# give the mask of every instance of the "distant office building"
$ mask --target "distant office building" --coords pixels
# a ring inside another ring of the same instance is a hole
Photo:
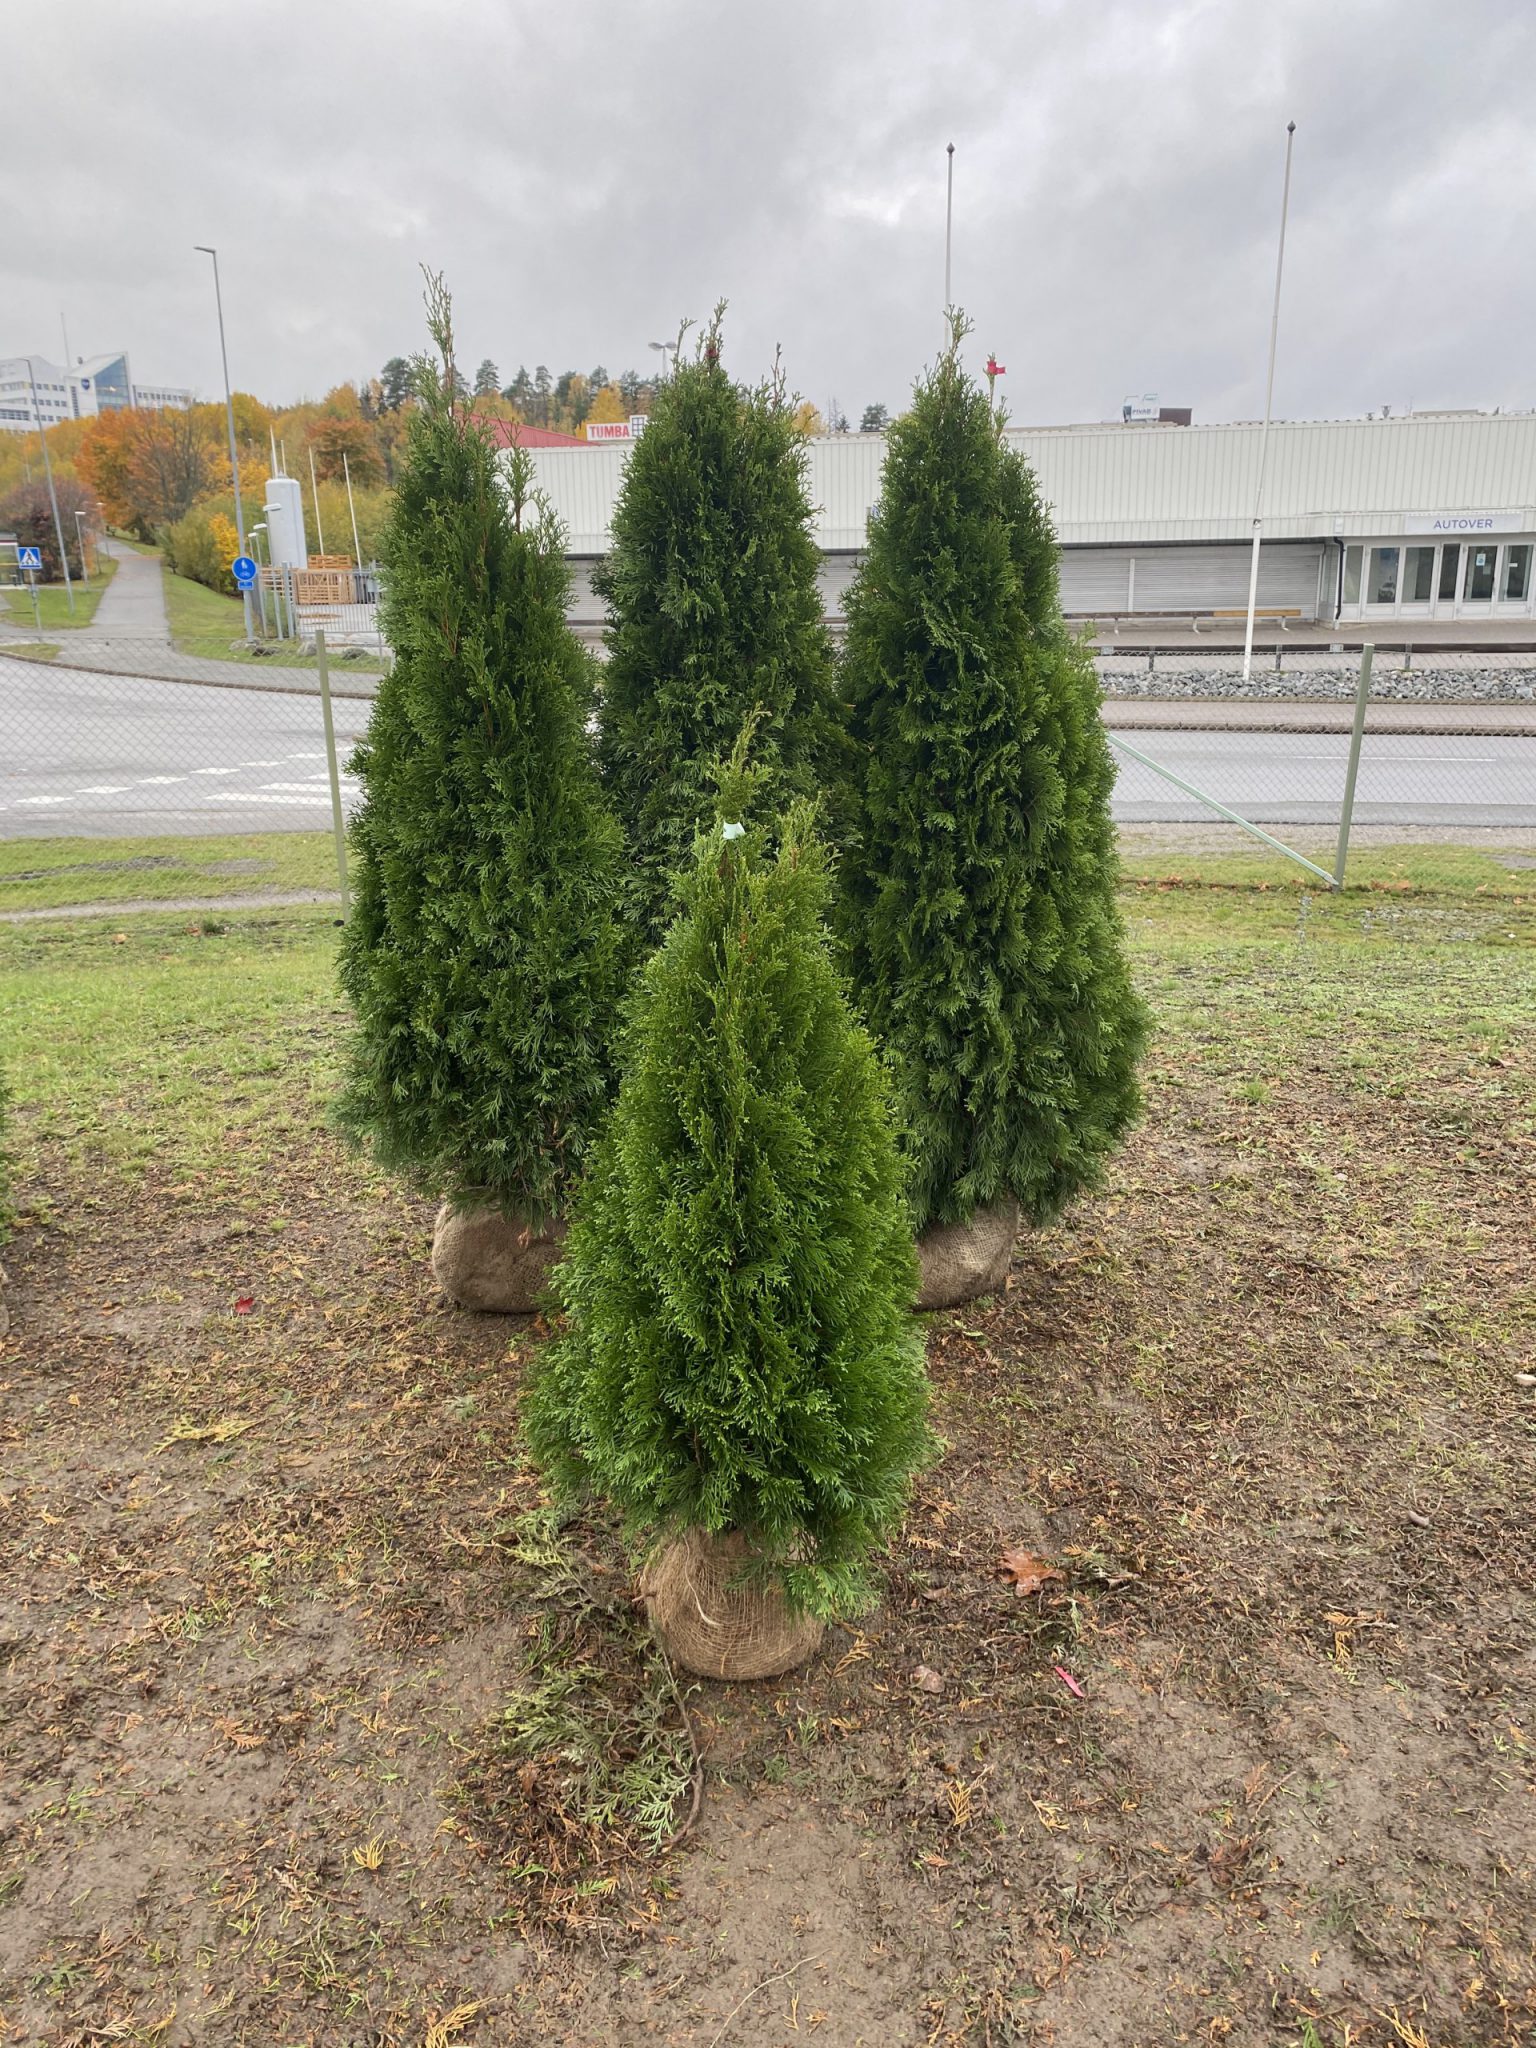
[[[38,356],[0,359],[0,429],[23,433],[68,420],[131,407],[185,409],[193,403],[189,390],[134,382],[126,353],[119,352],[78,359],[73,368]]]

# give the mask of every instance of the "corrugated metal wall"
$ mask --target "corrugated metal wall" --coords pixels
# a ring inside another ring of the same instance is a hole
[[[1271,429],[1264,527],[1266,539],[1399,534],[1408,514],[1458,510],[1521,512],[1524,530],[1536,530],[1536,414],[1278,424]],[[1257,426],[1109,426],[1010,430],[1009,438],[1033,464],[1065,544],[1247,539],[1252,515],[1260,430]],[[808,477],[820,544],[826,550],[858,549],[878,490],[884,443],[881,436],[848,435],[821,439],[809,445]],[[575,555],[603,553],[627,448],[615,445],[533,451],[536,474],[568,531],[568,550]]]

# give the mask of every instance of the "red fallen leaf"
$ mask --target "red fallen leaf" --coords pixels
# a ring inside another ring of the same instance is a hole
[[[235,1313],[241,1315],[247,1315],[251,1313],[254,1307],[255,1297],[251,1295],[238,1296],[234,1305]]]
[[[1012,1583],[1017,1594],[1025,1595],[1042,1591],[1050,1582],[1062,1582],[1064,1574],[1035,1554],[1020,1549],[1005,1549],[1002,1555],[1000,1570],[1004,1580]]]
[[[1052,1667],[1054,1673],[1067,1688],[1075,1698],[1083,1699],[1087,1697],[1084,1689],[1076,1678],[1060,1664]]]

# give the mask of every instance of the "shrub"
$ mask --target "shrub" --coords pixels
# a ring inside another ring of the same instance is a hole
[[[583,725],[588,660],[565,625],[566,572],[559,533],[534,513],[527,458],[514,456],[505,479],[496,454],[454,403],[449,303],[434,280],[428,306],[444,369],[423,366],[396,509],[385,539],[385,626],[396,653],[354,762],[365,797],[352,825],[356,890],[342,945],[341,979],[358,1013],[340,1119],[388,1165],[405,1168],[424,1189],[541,1218],[561,1209],[607,1102],[611,1016],[621,990],[614,900],[621,880],[621,838],[601,799]]]
[[[0,529],[15,536],[19,543],[41,549],[43,566],[40,582],[62,582],[63,577],[52,503],[45,478],[38,477],[15,488],[0,506]],[[79,538],[74,512],[94,515],[95,506],[89,492],[72,476],[56,475],[55,489],[71,577],[83,579]]]
[[[229,566],[239,550],[238,537],[231,520],[200,505],[161,531],[160,541],[165,562],[177,574],[220,592],[233,595],[236,587]]]
[[[1038,1224],[1094,1180],[1139,1106],[1135,1069],[1145,1034],[1144,1012],[1130,985],[1116,900],[1110,766],[1092,664],[1061,623],[1052,531],[1028,467],[1002,447],[984,395],[960,368],[958,322],[953,343],[891,434],[867,555],[849,596],[844,678],[851,705],[851,817],[841,910],[857,990],[871,1025],[893,1056],[909,1138],[916,1226],[953,1222],[1011,1193]]]
[[[829,881],[804,809],[792,814],[771,861],[757,827],[732,840],[719,825],[700,837],[681,887],[682,913],[644,971],[626,1037],[619,1100],[574,1216],[565,1264],[556,1273],[572,1326],[543,1356],[525,1414],[532,1446],[564,1490],[590,1485],[619,1504],[640,1536],[741,1530],[796,1606],[824,1613],[849,1609],[861,1599],[863,1558],[899,1516],[913,1469],[929,1450],[921,1344],[910,1315],[916,1270],[883,1074],[869,1038],[854,1020],[822,926]]]
[[[747,715],[760,711],[755,751],[770,805],[816,790],[830,725],[831,670],[804,473],[804,445],[778,382],[747,391],[732,383],[720,361],[719,311],[691,362],[682,362],[657,391],[645,432],[630,454],[613,522],[612,548],[593,581],[612,613],[599,708],[599,747],[603,770],[640,871],[634,900],[641,927],[655,932],[666,919],[669,876],[686,862],[695,834],[712,809],[711,766],[732,747]]]

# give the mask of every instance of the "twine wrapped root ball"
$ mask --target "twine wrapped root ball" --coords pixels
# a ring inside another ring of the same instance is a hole
[[[959,1224],[932,1226],[916,1243],[921,1275],[915,1307],[921,1312],[953,1307],[999,1290],[1007,1277],[1020,1224],[1020,1205],[1010,1198],[979,1209]]]
[[[820,1646],[825,1625],[819,1618],[791,1610],[776,1579],[752,1573],[753,1552],[741,1532],[714,1533],[692,1528],[657,1554],[643,1572],[640,1584],[650,1620],[671,1662],[696,1675],[716,1679],[753,1679],[777,1676],[804,1662]]]
[[[552,1267],[560,1256],[567,1226],[560,1218],[538,1225],[489,1205],[457,1209],[445,1204],[436,1217],[432,1253],[433,1274],[446,1295],[460,1307],[484,1313],[532,1314],[545,1305]]]

